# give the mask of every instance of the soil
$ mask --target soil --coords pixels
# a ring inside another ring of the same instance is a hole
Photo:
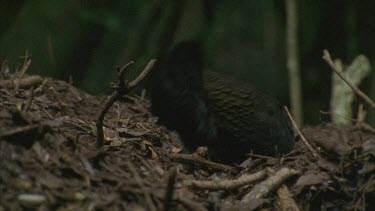
[[[0,79],[0,210],[187,210],[375,210],[375,133],[372,127],[363,123],[358,123],[352,126],[338,127],[328,124],[303,128],[302,132],[310,147],[297,136],[295,149],[290,153],[282,157],[276,158],[250,154],[249,159],[238,165],[228,166],[207,161],[204,157],[205,151],[211,149],[200,148],[195,154],[183,154],[183,149],[178,143],[178,137],[172,132],[157,124],[157,118],[151,114],[149,101],[139,96],[125,96],[121,101],[114,104],[105,117],[104,126],[105,146],[96,148],[96,130],[95,121],[107,98],[89,95],[66,82],[38,76],[24,76],[8,75]],[[256,173],[263,176],[251,182],[241,182],[233,186],[235,179],[241,180],[247,176],[251,177]],[[214,181],[213,187],[202,187],[196,184],[202,181]],[[231,183],[227,186],[219,186],[223,182]]]

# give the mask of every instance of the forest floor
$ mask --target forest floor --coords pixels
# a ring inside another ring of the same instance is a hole
[[[137,96],[127,96],[114,104],[105,117],[104,125],[105,145],[98,149],[96,145],[96,130],[95,121],[105,102],[105,98],[92,96],[78,89],[66,82],[38,76],[24,76],[21,81],[12,76],[0,80],[0,210],[23,210],[27,209],[46,210],[222,210],[375,210],[375,130],[366,124],[358,124],[348,127],[338,128],[329,124],[303,128],[302,132],[309,144],[310,148],[297,136],[295,149],[284,157],[274,158],[250,154],[249,159],[238,165],[228,166],[208,161],[197,153],[191,154],[183,154],[174,134],[163,127],[156,124],[157,118],[150,113],[150,105],[148,101]]]

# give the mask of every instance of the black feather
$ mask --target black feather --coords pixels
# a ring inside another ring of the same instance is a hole
[[[160,123],[179,133],[184,144],[188,150],[193,151],[199,146],[208,146],[210,158],[214,160],[229,163],[243,161],[250,152],[266,155],[273,155],[286,153],[292,150],[294,143],[294,137],[291,125],[284,110],[277,100],[268,95],[264,94],[249,86],[240,83],[220,74],[207,71],[203,74],[202,56],[198,44],[193,41],[187,41],[178,44],[156,70],[154,79],[151,88],[151,94],[152,112],[159,117]]]

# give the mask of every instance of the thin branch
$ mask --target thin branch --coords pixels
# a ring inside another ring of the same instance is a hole
[[[18,82],[16,83],[15,90],[17,91],[20,85],[20,81],[21,82],[24,75],[31,65],[32,61],[32,59],[29,59],[29,57],[26,52],[25,62],[20,72],[20,74],[18,78]]]
[[[359,122],[359,120],[357,119],[350,118],[343,115],[339,114],[335,112],[329,112],[320,110],[319,113],[326,115],[329,115],[334,116],[334,115],[344,119],[347,120],[354,122]]]
[[[236,189],[246,185],[249,185],[255,182],[265,178],[268,174],[267,169],[264,169],[260,171],[253,174],[244,174],[239,177],[235,179],[227,180],[212,181],[198,180],[190,180],[184,181],[184,185],[192,186],[198,189],[213,190],[227,190]]]
[[[367,113],[364,109],[363,104],[360,104],[358,107],[357,115],[356,122],[357,120],[357,125],[361,124],[365,120]]]
[[[125,85],[125,80],[124,75],[126,71],[130,66],[134,64],[134,61],[130,61],[130,62],[126,64],[120,69],[119,70],[119,66],[116,67],[119,79],[118,83],[119,87],[125,87],[126,83]]]
[[[28,112],[32,103],[34,99],[35,94],[35,90],[34,92],[35,88],[33,86],[30,91],[30,94],[27,101],[25,106],[22,110],[26,112]]]
[[[124,74],[127,68],[135,62],[129,62],[129,63],[125,65],[120,69],[117,67],[118,74],[118,78],[119,78],[118,82],[112,86],[115,90],[107,100],[103,108],[99,114],[96,121],[97,135],[97,144],[96,142],[97,147],[102,147],[104,144],[104,140],[103,123],[105,115],[113,104],[122,97],[128,93],[140,83],[148,74],[151,71],[157,60],[155,59],[154,59],[149,62],[145,68],[136,79],[129,83],[124,79]]]
[[[154,59],[150,61],[145,68],[140,74],[137,78],[130,83],[129,84],[129,89],[128,87],[129,91],[130,91],[138,85],[149,73],[152,69],[152,68],[155,64],[157,60],[155,59]]]
[[[263,155],[256,154],[250,153],[251,154],[247,154],[247,156],[256,158],[269,159],[276,159],[278,158]]]
[[[336,125],[348,125],[352,122],[333,114],[335,113],[348,117],[352,118],[353,114],[352,107],[356,94],[334,71],[331,71],[332,76],[331,89],[330,107],[330,111],[333,112],[331,116],[331,121]],[[351,83],[357,87],[366,76],[370,73],[371,69],[370,62],[367,57],[363,55],[360,55],[355,58],[349,66],[344,69],[343,65],[340,59],[336,59],[333,61],[336,67],[346,78],[350,78]]]
[[[184,163],[189,163],[193,164],[206,166],[212,169],[220,170],[229,172],[233,173],[237,173],[238,172],[236,168],[223,164],[214,162],[207,160],[206,159],[195,154],[170,154],[169,156],[174,160]]]
[[[359,89],[350,81],[346,79],[344,75],[336,66],[332,60],[329,52],[327,51],[329,50],[324,50],[323,53],[323,60],[330,66],[331,70],[335,72],[353,91],[363,100],[367,103],[369,104],[372,109],[375,109],[375,102],[373,101],[365,94]]]
[[[65,112],[65,108],[66,108],[68,104],[64,102],[64,101],[54,88],[52,85],[51,87],[48,88],[50,89],[48,89],[53,96],[55,98],[61,109],[64,109],[63,111]]]
[[[288,116],[297,132],[300,136],[302,140],[308,148],[312,153],[315,158],[319,158],[318,154],[315,151],[308,142],[301,132],[296,124],[296,123],[290,113],[287,107],[285,105],[284,108],[286,111]]]

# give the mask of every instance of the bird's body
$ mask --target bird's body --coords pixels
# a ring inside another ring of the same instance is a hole
[[[252,152],[256,154],[273,155],[286,153],[292,150],[294,144],[292,127],[284,110],[277,100],[268,95],[262,93],[251,87],[219,74],[207,71],[203,72],[201,57],[198,46],[195,42],[189,41],[178,44],[166,60],[160,64],[151,88],[151,95],[152,111],[160,117],[160,122],[169,128],[177,131],[187,149],[192,151],[199,146],[208,146],[210,158],[216,161],[230,163],[243,161],[248,153]]]

